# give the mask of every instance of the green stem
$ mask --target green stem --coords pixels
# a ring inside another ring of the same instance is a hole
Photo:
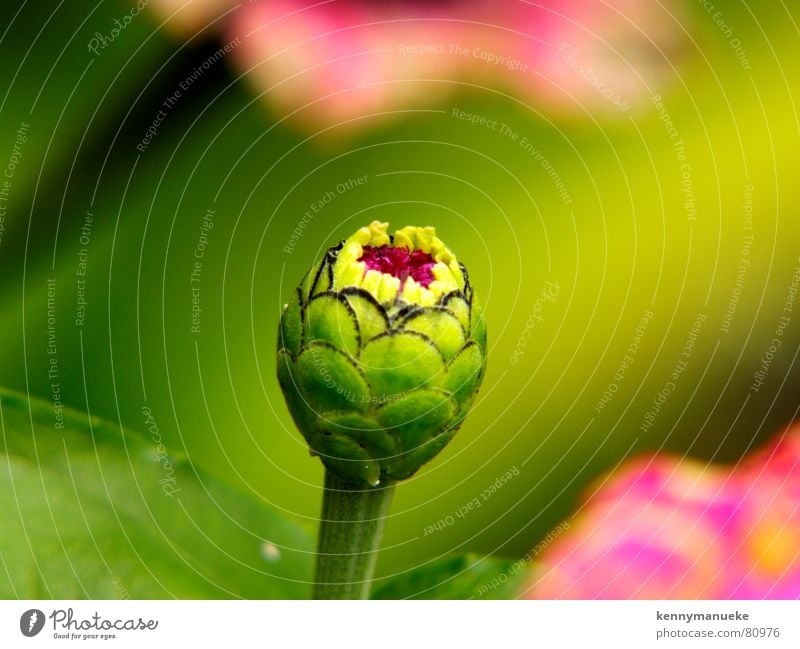
[[[314,595],[314,599],[367,599],[377,557],[377,552],[394,490],[394,483],[385,483],[378,487],[363,486],[343,481],[326,469],[322,511],[318,547]]]

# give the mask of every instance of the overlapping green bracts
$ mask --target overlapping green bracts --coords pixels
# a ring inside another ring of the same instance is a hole
[[[278,377],[291,414],[314,454],[318,454],[329,470],[344,480],[376,485],[383,480],[408,478],[439,452],[454,435],[470,407],[485,370],[486,333],[483,318],[465,270],[429,228],[405,228],[390,236],[386,234],[387,224],[374,223],[326,252],[323,259],[308,273],[282,314],[277,357]],[[398,263],[385,273],[366,257],[376,250],[382,255],[404,259],[416,249],[424,265],[408,271]]]

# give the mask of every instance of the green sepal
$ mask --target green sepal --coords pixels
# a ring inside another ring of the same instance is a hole
[[[333,411],[363,411],[367,409],[370,397],[369,389],[362,373],[353,359],[327,342],[316,342],[307,346],[297,359],[295,372],[300,387],[308,403],[317,414]]]
[[[297,427],[306,439],[311,431],[313,431],[315,418],[313,410],[307,402],[299,384],[295,369],[295,362],[287,351],[282,349],[277,354],[277,371],[279,383],[283,392],[288,409]]]
[[[450,441],[458,429],[455,427],[446,430],[437,434],[425,443],[414,450],[406,453],[386,467],[385,472],[389,477],[395,480],[399,480],[406,479],[415,473],[425,464],[434,458]]]
[[[343,296],[336,294],[320,294],[311,299],[304,311],[305,321],[305,342],[309,344],[318,341],[328,342],[337,349],[346,352],[352,356],[357,356],[360,345],[360,338],[358,325],[355,312]]]
[[[472,299],[471,311],[470,338],[480,345],[482,352],[486,354],[486,345],[487,339],[486,328],[486,324],[482,309],[477,298],[474,295]]]
[[[394,436],[374,418],[368,417],[354,413],[337,414],[329,415],[320,425],[320,429],[324,432],[328,432],[335,435],[347,435],[368,453],[371,458],[382,461],[391,458],[396,455],[398,451],[397,442]]]
[[[485,357],[479,346],[473,343],[467,346],[454,358],[450,362],[447,367],[446,375],[442,383],[442,388],[452,393],[460,407],[468,403],[475,393],[482,377]]]
[[[378,302],[365,291],[357,290],[358,291],[345,292],[346,297],[349,304],[355,313],[359,328],[362,345],[374,338],[386,332],[389,326],[388,318],[384,309]]]
[[[371,457],[367,450],[361,446],[347,434],[321,433],[313,437],[313,447],[326,466],[343,480],[356,483],[365,482],[373,486],[380,484],[381,468],[379,462]]]
[[[301,349],[303,327],[298,293],[295,291],[290,301],[285,307],[281,318],[279,332],[279,349],[283,348],[289,351],[293,357],[297,357]]]
[[[442,305],[451,311],[459,321],[467,336],[470,336],[471,324],[470,320],[471,316],[471,311],[470,306],[461,293],[457,292],[450,294],[443,299]]]
[[[449,395],[443,391],[431,389],[416,391],[403,398],[382,407],[378,410],[378,422],[397,440],[398,448],[403,452],[417,450],[443,429],[452,419],[455,413],[455,409]]]
[[[432,341],[441,354],[445,361],[453,357],[465,344],[465,329],[452,311],[443,307],[438,308],[424,308],[415,310],[400,322],[399,326],[405,331],[413,331],[424,335]]]
[[[443,377],[444,367],[443,358],[430,339],[418,333],[398,333],[392,332],[372,340],[361,350],[360,361],[370,385],[373,397],[378,399],[393,400],[400,398],[406,393],[422,387],[435,387]]]

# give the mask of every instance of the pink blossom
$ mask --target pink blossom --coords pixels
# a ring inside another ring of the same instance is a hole
[[[224,23],[224,17],[238,4],[232,0],[148,0],[147,5],[156,15],[166,30],[178,36],[187,37],[205,30],[214,31]],[[131,0],[134,5],[139,0]]]
[[[800,424],[737,467],[708,466],[696,461],[660,456],[632,461],[614,473],[600,486],[576,516],[568,532],[559,538],[540,557],[524,596],[532,598],[613,599],[635,598],[644,599],[725,599],[800,598]]]
[[[264,0],[243,3],[222,22],[227,39],[241,42],[232,55],[256,92],[277,112],[312,128],[356,126],[418,110],[437,108],[445,95],[460,90],[492,96],[505,95],[538,109],[623,115],[631,106],[662,90],[666,79],[677,77],[672,66],[674,55],[683,44],[681,18],[656,4],[625,0],[590,3],[577,0],[502,1],[492,0]],[[231,0],[154,0],[163,17],[187,31],[198,30],[203,19],[211,21],[225,10],[224,3],[235,6]]]

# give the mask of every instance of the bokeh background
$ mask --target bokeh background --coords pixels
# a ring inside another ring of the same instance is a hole
[[[398,490],[378,565],[379,577],[391,576],[456,551],[521,556],[576,511],[586,490],[606,471],[642,452],[665,451],[706,461],[734,463],[798,415],[800,303],[785,310],[800,263],[798,10],[792,3],[702,2],[596,4],[604,9],[534,4],[537,45],[512,15],[486,13],[481,34],[458,30],[422,3],[388,3],[400,31],[370,29],[362,41],[304,45],[314,34],[268,22],[293,3],[151,2],[134,15],[125,0],[78,3],[5,2],[0,10],[0,166],[8,182],[0,220],[0,385],[53,400],[52,357],[57,357],[60,398],[67,405],[137,430],[147,430],[143,407],[156,419],[167,449],[313,529],[319,509],[322,468],[293,427],[275,379],[274,353],[279,309],[319,253],[370,220],[433,226],[467,266],[487,314],[490,342],[488,371],[477,404],[456,438],[436,460]],[[509,70],[479,57],[455,64],[449,46],[477,47],[519,59],[526,69]],[[462,517],[455,513],[510,471],[513,477]],[[405,53],[403,45],[447,45],[446,53]],[[361,12],[365,3],[337,0],[343,11]]]

